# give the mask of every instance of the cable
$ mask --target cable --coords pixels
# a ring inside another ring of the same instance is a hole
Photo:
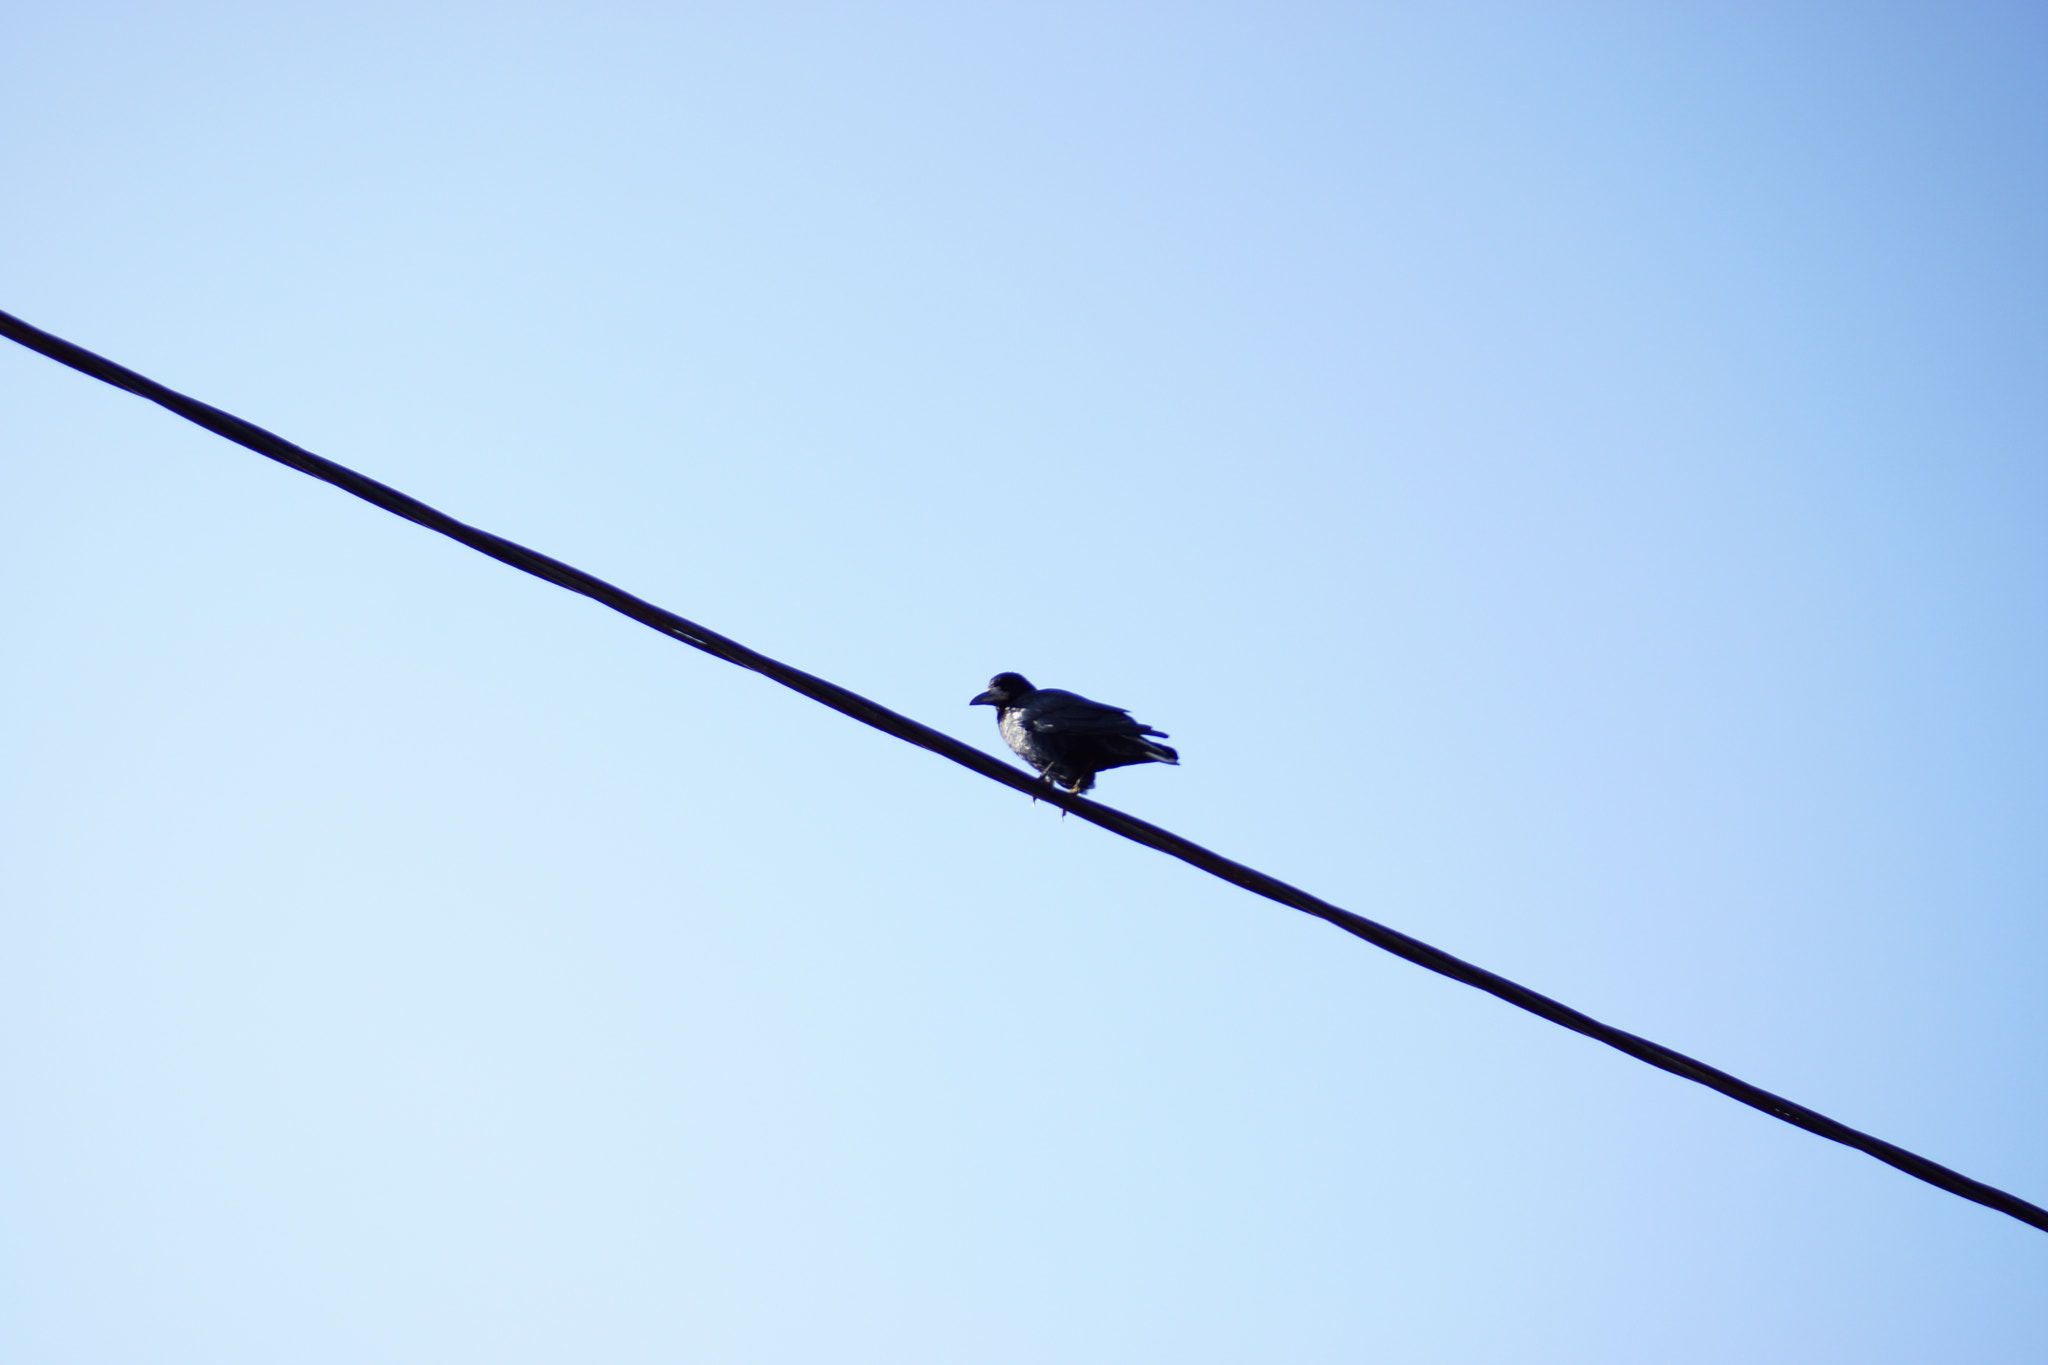
[[[206,405],[1,311],[0,334],[74,369],[153,402],[245,447],[572,592],[580,593],[686,644],[772,679],[826,706],[1159,852],[1168,854],[1251,892],[1319,918],[1399,957],[1487,993],[1654,1066],[1712,1089],[1794,1126],[1858,1150],[1921,1180],[2048,1232],[2048,1210],[1811,1110],[1664,1046],[1615,1028],[1498,975],[1112,808],[1058,790],[993,757],[837,685],[775,660],[557,560],[467,524],[359,473],[322,458],[234,415]]]

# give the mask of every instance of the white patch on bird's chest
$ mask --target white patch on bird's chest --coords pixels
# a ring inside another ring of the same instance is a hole
[[[1002,708],[999,718],[999,733],[1011,749],[1029,762],[1042,767],[1048,759],[1039,741],[1039,737],[1028,725],[1023,707]]]

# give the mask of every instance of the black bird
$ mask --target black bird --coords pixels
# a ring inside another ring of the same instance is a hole
[[[1002,673],[991,679],[988,689],[969,703],[997,707],[999,732],[1012,750],[1048,782],[1077,794],[1090,790],[1099,771],[1151,761],[1178,765],[1177,751],[1147,736],[1168,737],[1165,733],[1134,721],[1124,709],[1108,706],[1059,689],[1037,689],[1018,673]]]

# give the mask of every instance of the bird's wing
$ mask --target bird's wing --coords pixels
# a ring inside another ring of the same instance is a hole
[[[1134,721],[1125,710],[1092,701],[1074,694],[1042,689],[1034,696],[1028,720],[1029,727],[1038,732],[1074,735],[1087,734],[1117,734],[1128,735],[1161,733]]]

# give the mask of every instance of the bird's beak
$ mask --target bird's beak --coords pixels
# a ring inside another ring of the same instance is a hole
[[[970,701],[969,705],[998,705],[992,689],[978,695]]]

